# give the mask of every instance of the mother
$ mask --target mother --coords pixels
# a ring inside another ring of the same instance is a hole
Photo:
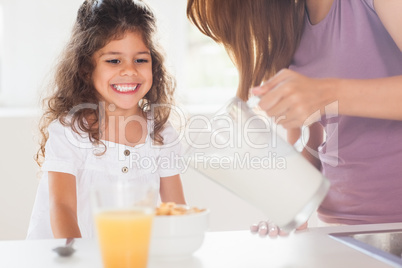
[[[331,181],[330,191],[318,210],[319,221],[332,224],[350,224],[402,222],[402,35],[402,18],[399,14],[402,10],[402,1],[398,0],[188,0],[187,16],[203,33],[224,46],[238,69],[240,77],[238,91],[238,96],[245,100],[252,94],[261,96],[260,107],[288,130],[288,140],[293,143],[301,134],[296,129],[303,125],[309,125],[310,137],[303,155]]]

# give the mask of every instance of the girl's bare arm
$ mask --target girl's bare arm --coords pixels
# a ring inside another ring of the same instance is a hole
[[[160,191],[161,201],[164,202],[174,202],[178,204],[186,204],[181,180],[180,175],[176,175],[168,177],[161,177],[160,180]]]
[[[78,226],[77,215],[76,181],[75,176],[66,173],[54,172],[48,172],[49,184],[49,194],[50,216],[51,225],[54,237],[57,238],[77,238],[82,237]]]

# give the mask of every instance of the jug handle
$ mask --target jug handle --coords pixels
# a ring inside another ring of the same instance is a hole
[[[293,145],[293,146],[298,152],[302,152],[304,148],[303,141],[303,133],[307,126],[302,126],[301,129],[301,134],[299,138]],[[261,98],[259,96],[254,95],[250,97],[247,102],[247,106],[251,109],[255,108],[259,103]]]

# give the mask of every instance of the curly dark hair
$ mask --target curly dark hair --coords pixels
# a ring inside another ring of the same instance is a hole
[[[34,158],[40,167],[45,157],[45,145],[48,139],[48,127],[50,123],[57,119],[64,125],[71,127],[77,133],[83,132],[88,133],[90,141],[94,144],[101,144],[99,124],[102,108],[99,104],[101,100],[92,82],[91,75],[95,68],[92,57],[94,53],[106,45],[109,41],[121,38],[128,32],[136,32],[141,33],[144,43],[151,50],[153,81],[152,86],[139,105],[145,116],[152,104],[164,104],[153,106],[154,128],[151,137],[156,144],[163,144],[163,138],[160,134],[170,114],[170,107],[174,102],[173,96],[175,88],[175,80],[168,72],[163,64],[165,60],[161,48],[155,39],[156,29],[156,19],[150,7],[140,0],[86,0],[79,9],[70,39],[63,51],[56,67],[54,76],[49,85],[51,95],[43,100],[44,113],[41,119],[39,129],[41,134],[40,147]],[[89,104],[84,108],[76,109],[74,113],[70,112],[81,104]]]

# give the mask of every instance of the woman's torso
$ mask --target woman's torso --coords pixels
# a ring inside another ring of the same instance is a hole
[[[319,217],[326,222],[351,224],[402,221],[402,164],[402,143],[400,139],[402,135],[402,121],[396,121],[353,117],[340,115],[323,118],[321,122],[325,128],[326,134],[326,141],[319,149],[319,156],[322,163],[322,172],[331,180],[331,188],[326,198],[319,209]],[[326,18],[316,25],[312,25],[306,17],[303,36],[290,68],[310,77],[321,78],[325,77],[359,79],[377,78],[402,75],[402,54],[397,46],[382,24],[373,8],[373,0],[335,0]]]

